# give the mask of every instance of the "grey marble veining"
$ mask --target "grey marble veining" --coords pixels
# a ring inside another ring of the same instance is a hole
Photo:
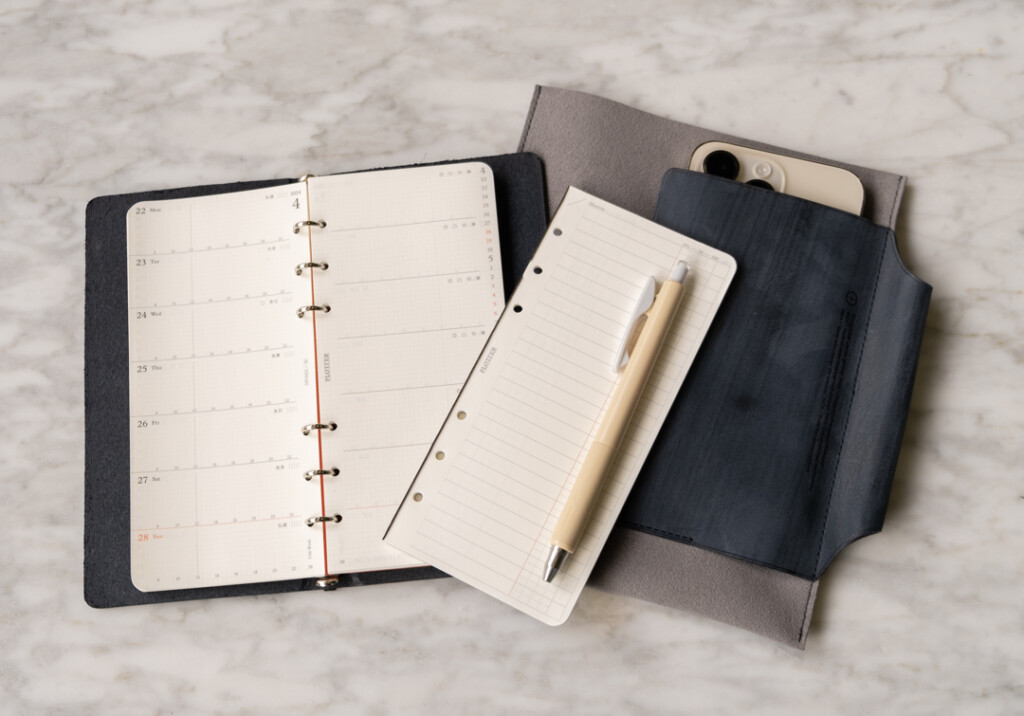
[[[1024,709],[1024,368],[1024,259],[1024,87],[1023,8],[1005,2],[827,3],[524,2],[401,0],[390,3],[13,1],[0,8],[0,530],[0,712],[201,713],[336,709],[349,712],[806,713],[1015,713]],[[796,653],[736,628],[588,589],[565,627],[547,628],[452,580],[99,611],[82,601],[82,549],[84,208],[92,196],[136,190],[315,173],[514,151],[535,83],[584,89],[675,119],[909,176],[898,240],[909,268],[935,286],[910,419],[884,532],[847,548],[824,577],[806,652]]]

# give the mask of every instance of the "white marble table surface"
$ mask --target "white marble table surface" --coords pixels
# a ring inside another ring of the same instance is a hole
[[[729,713],[1024,713],[1024,369],[1024,260],[1024,6],[1010,2],[741,2],[517,2],[406,0],[381,3],[5,0],[0,8],[0,588],[0,712],[18,713],[412,712]],[[799,652],[711,620],[588,589],[564,627],[547,628],[452,580],[275,596],[94,611],[82,599],[84,208],[92,196],[138,190],[315,173],[515,151],[535,82],[585,90],[686,122],[910,176],[898,237],[908,266],[935,287],[907,432],[884,531],[845,550],[825,575],[806,650]]]

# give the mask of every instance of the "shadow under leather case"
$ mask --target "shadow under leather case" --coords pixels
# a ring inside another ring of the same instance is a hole
[[[95,608],[216,597],[277,593],[316,589],[316,578],[142,593],[132,585],[130,573],[129,391],[126,216],[130,207],[137,202],[236,192],[290,183],[292,179],[192,187],[99,197],[89,203],[86,214],[85,396],[86,437],[85,484],[84,591],[86,602]],[[537,157],[522,153],[455,161],[483,161],[493,170],[506,299],[510,296],[546,229],[542,168]],[[340,587],[447,576],[430,566],[340,575]]]
[[[833,557],[850,541],[881,529],[907,413],[931,288],[904,269],[892,234],[905,182],[903,177],[832,162],[855,173],[865,186],[864,218],[803,200],[683,169],[698,146],[714,139],[816,161],[813,157],[671,121],[585,93],[538,86],[519,147],[543,159],[550,207],[571,184],[735,256],[738,272],[589,582],[618,593],[704,614],[800,648],[804,646],[819,579]]]

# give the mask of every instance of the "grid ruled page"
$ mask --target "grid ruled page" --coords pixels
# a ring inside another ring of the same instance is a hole
[[[546,623],[559,625],[568,617],[736,271],[732,257],[570,187],[531,265],[482,353],[390,527],[385,541]],[[604,491],[578,550],[569,557],[552,583],[542,581],[550,537],[618,378],[611,367],[644,282],[652,274],[660,284],[679,259],[689,264],[685,293],[653,373],[604,484]]]

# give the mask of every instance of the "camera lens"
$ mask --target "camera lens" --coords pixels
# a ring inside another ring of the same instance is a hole
[[[730,179],[735,179],[739,172],[740,167],[739,162],[733,154],[724,150],[716,150],[707,155],[703,162],[703,166],[706,173],[713,175]]]
[[[752,179],[754,180],[747,181],[746,184],[757,187],[769,190],[770,191],[775,191],[774,187],[768,182],[760,179]]]

